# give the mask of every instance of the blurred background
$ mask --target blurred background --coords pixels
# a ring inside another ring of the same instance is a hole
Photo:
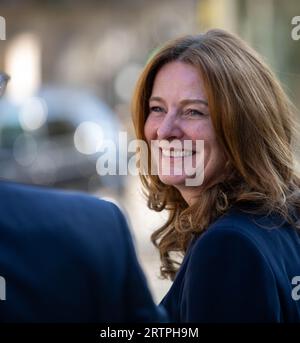
[[[137,176],[124,175],[102,176],[99,168],[100,146],[106,138],[116,143],[116,155],[123,153],[118,144],[118,132],[127,131],[129,140],[134,138],[130,115],[130,102],[132,91],[138,76],[150,55],[164,42],[179,35],[201,32],[214,27],[227,29],[238,34],[260,52],[281,81],[287,93],[299,109],[300,102],[300,40],[296,41],[291,38],[292,18],[300,15],[300,0],[126,0],[122,1],[112,0],[85,1],[73,0],[0,0],[0,15],[6,20],[6,40],[0,40],[0,69],[12,76],[5,97],[0,100],[0,178],[32,184],[84,191],[113,201],[121,207],[128,217],[136,243],[137,251],[156,301],[160,301],[170,286],[171,282],[159,279],[159,261],[158,254],[150,243],[150,235],[167,218],[165,213],[152,213],[147,208]]]

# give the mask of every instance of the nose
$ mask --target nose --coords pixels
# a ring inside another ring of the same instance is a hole
[[[180,124],[177,119],[176,116],[171,113],[167,113],[164,117],[157,129],[157,139],[161,140],[165,139],[166,140],[175,139],[179,139],[183,134],[183,133],[180,127]]]

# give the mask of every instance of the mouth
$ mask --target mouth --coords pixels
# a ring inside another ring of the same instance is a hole
[[[189,157],[195,154],[195,151],[189,150],[182,150],[170,149],[166,149],[160,148],[162,155],[162,156],[172,158],[182,158]]]

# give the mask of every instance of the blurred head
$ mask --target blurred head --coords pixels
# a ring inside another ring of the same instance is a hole
[[[238,37],[222,30],[211,30],[204,34],[179,38],[166,44],[147,64],[138,82],[133,102],[133,119],[138,139],[163,141],[159,155],[149,160],[149,164],[163,162],[163,142],[168,141],[189,139],[193,141],[200,139],[204,141],[204,177],[202,185],[188,189],[183,182],[186,178],[185,173],[181,176],[141,175],[143,184],[147,191],[149,207],[158,211],[168,209],[170,214],[168,222],[151,236],[153,241],[159,247],[163,264],[162,271],[164,275],[174,276],[175,270],[169,255],[170,251],[184,251],[193,234],[201,234],[213,220],[229,209],[231,205],[239,203],[255,203],[258,209],[270,211],[277,210],[283,213],[287,218],[290,207],[296,204],[295,192],[298,192],[299,179],[295,176],[292,149],[292,131],[294,124],[290,103],[273,74],[258,55]],[[184,157],[180,156],[172,160],[173,165],[184,163]],[[196,99],[198,103],[184,102],[185,99]]]

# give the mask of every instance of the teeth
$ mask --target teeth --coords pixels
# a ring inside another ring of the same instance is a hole
[[[176,150],[162,149],[162,152],[163,156],[170,157],[187,157],[192,156],[193,152],[194,151],[186,150]]]

